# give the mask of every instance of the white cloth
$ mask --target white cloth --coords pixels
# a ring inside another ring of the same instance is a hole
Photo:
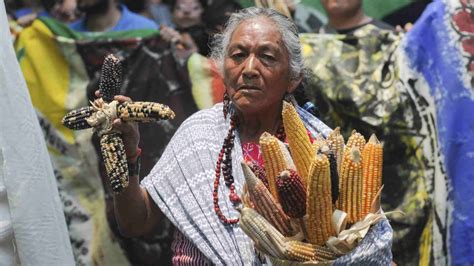
[[[3,0],[0,1],[0,119],[1,123],[0,134],[0,149],[2,153],[0,167],[0,265],[7,265],[17,264],[26,265],[75,265],[61,203],[59,198],[57,186],[52,167],[40,127],[31,102],[24,79],[14,52]]]

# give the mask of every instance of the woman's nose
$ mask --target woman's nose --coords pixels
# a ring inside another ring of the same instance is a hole
[[[243,74],[245,78],[255,78],[257,75],[258,77],[258,72],[256,68],[257,61],[256,60],[255,56],[251,55],[246,59],[244,67]]]

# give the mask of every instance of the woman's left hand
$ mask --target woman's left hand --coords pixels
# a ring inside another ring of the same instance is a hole
[[[140,135],[138,125],[136,122],[127,121],[129,122],[122,121],[120,118],[116,118],[113,122],[113,127],[122,133],[122,138],[125,149],[125,153],[128,158],[133,157],[137,154],[138,146],[140,139]],[[121,95],[117,95],[113,98],[120,103],[127,102],[132,102],[131,98]],[[95,93],[96,97],[101,97],[100,91],[98,89]]]

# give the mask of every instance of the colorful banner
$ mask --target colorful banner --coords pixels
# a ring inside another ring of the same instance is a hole
[[[473,98],[473,52],[472,45],[473,5],[471,1],[444,1],[438,0],[429,6],[413,29],[405,35],[380,30],[370,25],[361,28],[352,35],[302,35],[303,49],[308,67],[313,70],[314,78],[309,91],[310,96],[322,113],[322,119],[333,127],[340,126],[347,137],[351,129],[356,129],[368,137],[374,132],[384,142],[384,165],[383,180],[385,185],[382,200],[386,211],[397,209],[403,211],[404,215],[395,213],[389,216],[394,230],[394,261],[400,265],[446,265],[450,264],[465,265],[474,263],[472,233],[474,213],[472,206],[474,182],[472,171],[474,148],[472,143],[474,123],[472,116],[474,105]]]
[[[430,92],[434,99],[436,108],[438,128],[438,135],[441,145],[447,175],[450,177],[447,183],[438,180],[434,185],[433,199],[436,210],[433,223],[440,227],[447,226],[450,230],[444,235],[433,235],[433,239],[444,245],[442,250],[447,249],[450,253],[450,264],[457,265],[474,265],[474,174],[473,170],[474,160],[474,43],[474,2],[470,0],[460,0],[456,1],[435,1],[425,12],[413,29],[408,33],[404,47],[411,66],[423,76],[430,88]],[[439,195],[449,192],[448,201]]]

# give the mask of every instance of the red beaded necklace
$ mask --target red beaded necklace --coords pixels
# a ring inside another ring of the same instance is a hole
[[[230,121],[230,126],[229,130],[219,154],[215,170],[215,179],[213,189],[213,197],[214,209],[216,214],[224,225],[232,225],[238,223],[239,219],[237,218],[233,218],[229,219],[223,214],[220,208],[218,201],[218,190],[220,181],[221,171],[222,169],[222,172],[226,186],[230,189],[229,198],[232,203],[235,206],[241,203],[241,200],[239,196],[235,191],[234,179],[232,175],[232,164],[231,153],[234,146],[234,142],[235,136],[234,132],[237,127],[237,117],[233,115]],[[282,124],[277,131],[277,138],[284,142],[286,137],[283,126]]]

